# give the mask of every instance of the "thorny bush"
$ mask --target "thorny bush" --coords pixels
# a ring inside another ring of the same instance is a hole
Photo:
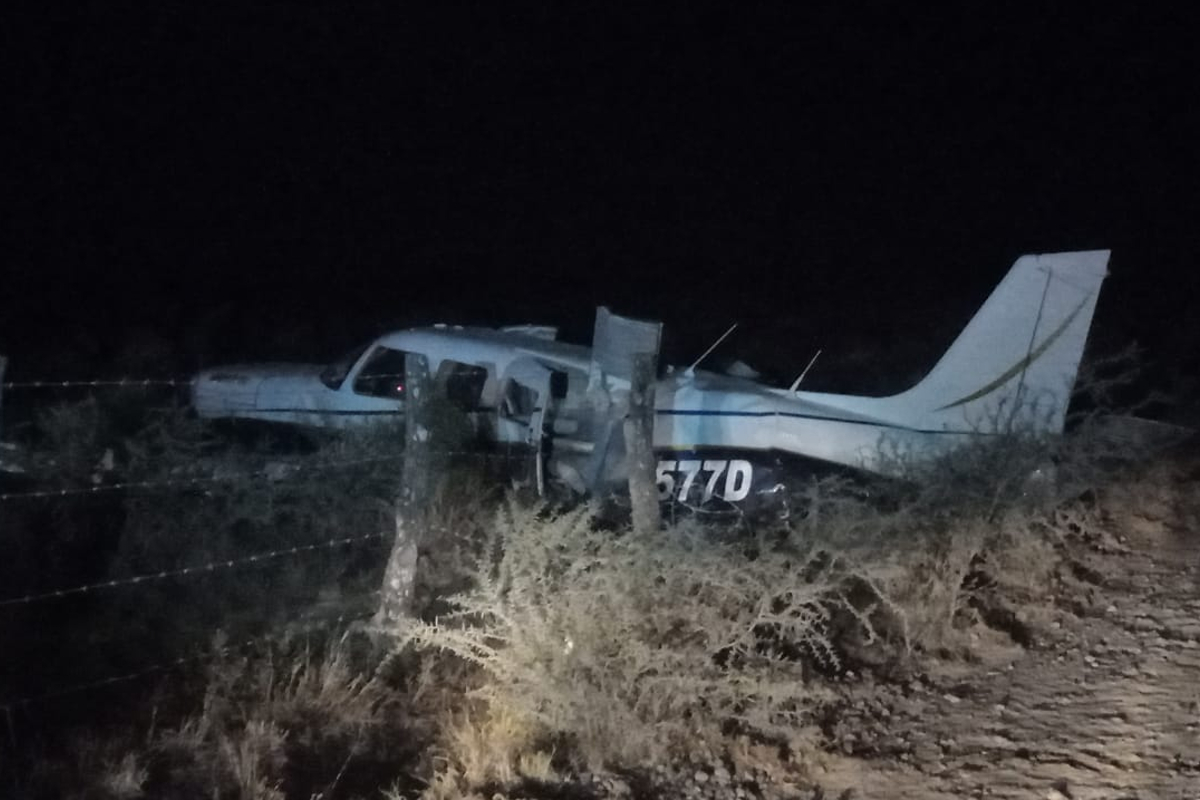
[[[501,510],[474,570],[474,586],[448,599],[451,612],[405,631],[404,642],[449,653],[479,667],[490,678],[473,693],[487,718],[525,733],[511,738],[513,751],[496,762],[497,778],[521,750],[564,739],[581,765],[596,767],[651,756],[666,756],[699,739],[719,737],[730,726],[785,740],[800,724],[812,693],[809,664],[837,668],[839,656],[829,637],[830,606],[850,572],[846,562],[816,545],[744,540],[700,525],[679,525],[650,538],[598,529],[591,508],[561,511],[522,508],[511,502]]]

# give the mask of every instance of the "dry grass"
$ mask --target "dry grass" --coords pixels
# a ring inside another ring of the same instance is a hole
[[[348,642],[344,637],[326,647],[280,645],[254,657],[217,656],[208,668],[200,710],[175,724],[151,729],[136,741],[126,739],[109,743],[104,751],[91,756],[81,749],[76,771],[86,788],[81,797],[97,790],[102,797],[127,798],[162,796],[214,796],[252,800],[278,800],[305,791],[304,796],[330,796],[352,766],[376,774],[380,764],[391,764],[392,773],[413,758],[404,731],[405,719],[400,694],[350,664]]]
[[[721,725],[731,724],[767,735],[781,734],[798,722],[812,691],[806,665],[810,659],[834,667],[839,657],[825,634],[830,615],[825,603],[843,572],[841,563],[814,550],[759,547],[695,526],[679,526],[651,539],[597,530],[589,508],[560,513],[509,505],[502,511],[475,573],[475,587],[450,599],[452,613],[407,632],[405,641],[429,650],[447,652],[477,666],[491,679],[473,692],[487,711],[465,734],[462,721],[455,721],[447,750],[462,776],[490,775],[495,781],[517,774],[520,748],[558,741],[567,743],[578,767],[600,768],[637,759],[669,758],[703,738],[720,737]]]
[[[217,750],[220,756],[219,769],[232,789],[232,794],[240,800],[282,800],[285,796],[281,789],[282,781],[281,774],[287,760],[285,752],[285,732],[275,723],[259,719],[251,719],[238,733],[228,733],[217,740]]]

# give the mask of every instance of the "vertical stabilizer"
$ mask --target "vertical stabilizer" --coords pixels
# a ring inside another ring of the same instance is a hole
[[[1106,275],[1110,251],[1100,250],[1022,256],[928,375],[910,390],[880,401],[874,411],[906,427],[930,431],[1035,432],[1061,432],[1102,281]]]

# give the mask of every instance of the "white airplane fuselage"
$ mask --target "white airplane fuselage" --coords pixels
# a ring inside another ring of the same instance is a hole
[[[1106,250],[1021,257],[929,374],[911,389],[886,398],[786,390],[699,369],[667,368],[656,383],[653,434],[663,495],[691,497],[742,499],[756,454],[783,454],[870,472],[886,472],[897,456],[927,458],[977,437],[1013,432],[1048,433],[1060,432],[1110,253]],[[438,326],[387,333],[340,365],[283,367],[279,365],[225,367],[201,372],[193,384],[193,404],[202,418],[228,417],[319,427],[343,427],[404,415],[403,359],[406,353],[424,355],[435,386],[461,406],[497,444],[534,446],[558,456],[576,476],[594,456],[598,436],[597,391],[608,406],[628,391],[628,378],[599,374],[591,348],[557,342],[551,328],[500,329]]]

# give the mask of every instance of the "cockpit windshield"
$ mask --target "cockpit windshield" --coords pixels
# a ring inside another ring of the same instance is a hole
[[[325,367],[320,374],[320,379],[329,389],[338,390],[346,378],[350,370],[359,359],[370,344],[368,343],[358,346]]]

